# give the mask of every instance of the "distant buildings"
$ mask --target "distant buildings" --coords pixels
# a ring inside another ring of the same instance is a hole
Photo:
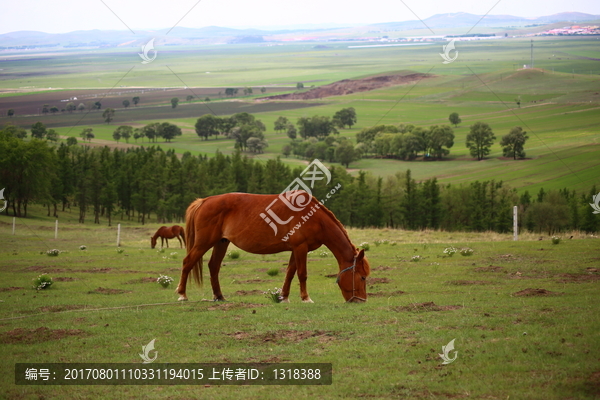
[[[600,26],[583,26],[575,25],[573,26],[560,28],[548,30],[534,35],[537,36],[564,36],[587,35],[600,35]]]

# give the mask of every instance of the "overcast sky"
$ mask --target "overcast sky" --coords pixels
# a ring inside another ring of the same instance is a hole
[[[570,11],[600,15],[600,1],[596,0],[429,0],[263,0],[97,0],[18,0],[3,2],[0,11],[0,33],[24,30],[33,30],[51,33],[64,33],[76,30],[125,30],[170,28],[174,26],[197,28],[206,26],[241,27],[252,27],[261,28],[277,26],[284,27],[309,24],[354,24],[403,21],[427,18],[435,14],[461,12],[482,15],[489,13],[493,15],[506,14],[524,17],[535,17]]]

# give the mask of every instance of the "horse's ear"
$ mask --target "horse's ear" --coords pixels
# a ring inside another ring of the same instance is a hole
[[[356,261],[359,262],[363,260],[364,256],[364,249],[361,249],[358,254],[356,258]]]

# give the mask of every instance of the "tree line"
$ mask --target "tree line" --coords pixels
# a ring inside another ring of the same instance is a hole
[[[3,129],[0,134],[0,184],[10,205],[4,213],[22,217],[28,216],[28,206],[35,203],[47,206],[47,214],[58,218],[61,212],[77,212],[81,223],[89,222],[111,224],[114,218],[136,220],[143,224],[149,220],[163,223],[183,221],[187,206],[196,198],[231,192],[264,193],[281,193],[302,171],[302,167],[291,168],[275,158],[264,163],[246,157],[239,151],[229,156],[217,153],[215,157],[195,156],[188,152],[179,158],[173,150],[164,151],[158,146],[117,149],[60,144],[35,138],[24,140],[14,135],[11,129]],[[375,177],[362,171],[355,178],[338,165],[330,168],[332,179],[330,183],[342,187],[326,204],[344,225],[356,227],[384,227],[410,229],[430,229],[509,232],[512,228],[512,206],[519,205],[521,229],[551,234],[565,230],[577,229],[592,232],[597,231],[600,224],[589,203],[595,187],[584,193],[566,189],[522,194],[500,181],[478,181],[465,185],[442,185],[434,178],[417,183],[409,170],[386,178]],[[323,182],[317,182],[312,194],[318,199],[324,198],[330,188]]]

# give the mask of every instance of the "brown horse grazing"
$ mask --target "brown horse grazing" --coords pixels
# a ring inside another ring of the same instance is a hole
[[[297,273],[300,284],[301,301],[313,303],[306,289],[307,271],[307,253],[324,245],[330,249],[339,264],[337,283],[346,302],[363,302],[367,300],[366,285],[366,278],[370,273],[370,267],[363,250],[358,250],[352,243],[344,227],[330,211],[305,191],[285,192],[286,197],[295,199],[304,205],[294,211],[280,199],[280,195],[260,195],[240,193],[230,193],[196,200],[187,208],[186,219],[187,255],[183,261],[181,277],[176,292],[180,295],[178,301],[187,300],[186,291],[186,284],[191,272],[197,284],[202,284],[202,257],[212,247],[213,251],[209,262],[210,280],[215,300],[224,300],[220,287],[218,275],[230,241],[244,251],[256,254],[272,254],[291,250],[290,258],[281,295],[284,302],[288,302],[290,287],[293,277]],[[264,213],[265,211],[278,222],[278,226]]]
[[[174,225],[170,227],[163,226],[158,229],[154,236],[151,237],[151,248],[154,249],[156,245],[158,236],[161,238],[161,247],[163,247],[165,240],[168,248],[168,239],[176,238],[179,240],[181,249],[183,247],[182,240],[184,245],[186,244],[185,240],[184,229],[178,225]]]

